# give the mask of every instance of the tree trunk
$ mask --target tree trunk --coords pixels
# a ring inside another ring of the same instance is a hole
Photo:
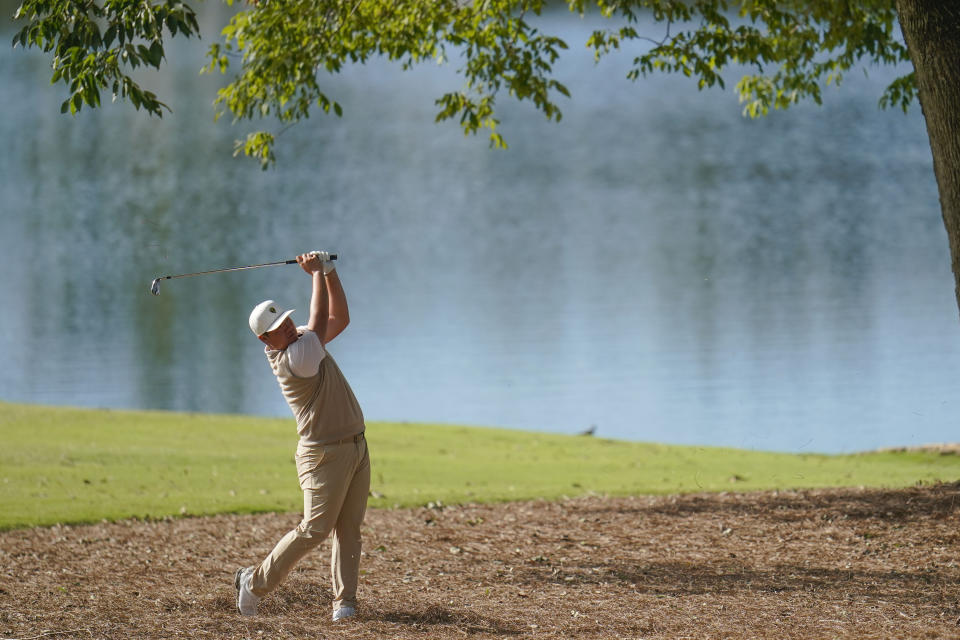
[[[924,115],[933,157],[934,170],[938,186],[942,214],[949,241],[958,307],[960,307],[960,2],[956,0],[895,0],[901,27],[915,71],[921,107]]]

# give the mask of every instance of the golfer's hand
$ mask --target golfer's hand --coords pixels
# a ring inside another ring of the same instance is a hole
[[[322,257],[318,252],[311,252],[297,256],[297,262],[306,273],[311,274],[318,272],[322,273],[324,269]],[[329,253],[325,255],[329,258]]]
[[[331,260],[330,253],[326,251],[315,251],[311,253],[319,257],[323,265],[323,274],[326,275],[333,271],[335,268],[335,263]]]

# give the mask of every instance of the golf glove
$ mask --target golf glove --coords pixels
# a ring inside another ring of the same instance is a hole
[[[318,257],[322,263],[324,276],[335,270],[335,264],[330,258],[330,253],[326,251],[313,251],[312,254]]]

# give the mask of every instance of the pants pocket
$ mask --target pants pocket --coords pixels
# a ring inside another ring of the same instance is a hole
[[[318,470],[324,462],[327,455],[325,448],[298,448],[296,456],[296,465],[299,482],[301,489],[317,489],[324,486],[319,477]]]

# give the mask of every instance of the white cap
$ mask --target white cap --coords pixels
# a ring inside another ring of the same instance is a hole
[[[286,310],[279,306],[272,300],[266,300],[255,307],[249,317],[249,326],[255,335],[260,336],[279,327],[290,314],[293,313],[294,309]]]

